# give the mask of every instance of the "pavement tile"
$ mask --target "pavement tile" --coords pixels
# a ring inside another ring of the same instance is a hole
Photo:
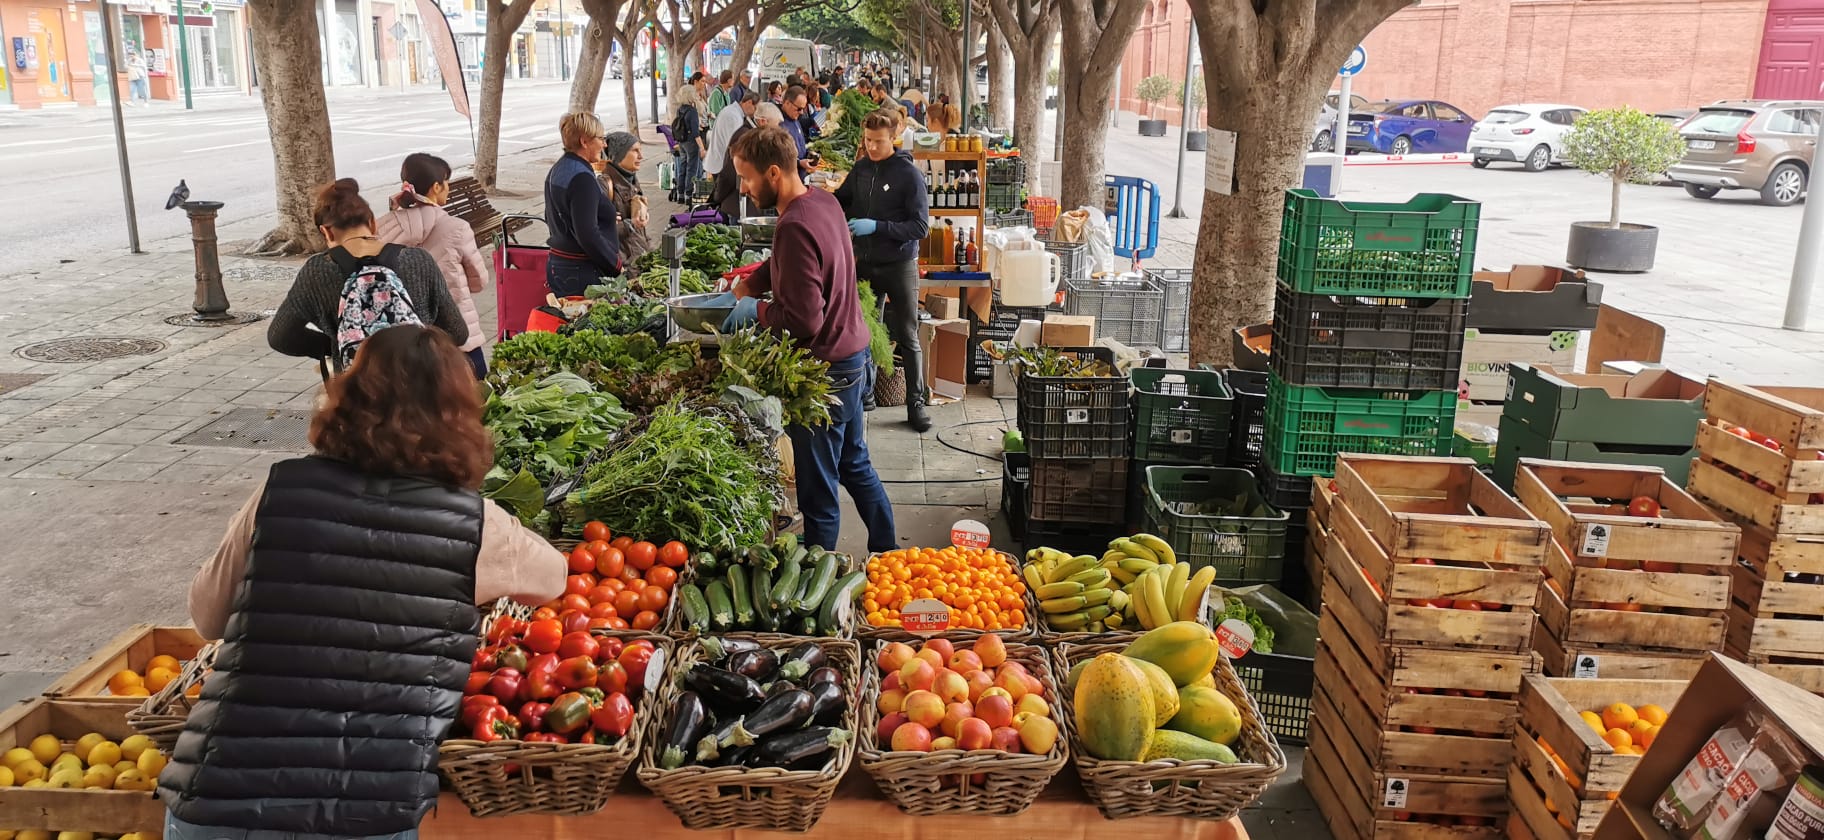
[[[128,481],[150,481],[168,465],[160,463],[133,462],[116,460],[98,466],[80,476],[85,480]]]
[[[885,485],[889,501],[895,505],[923,505],[928,503],[926,492],[926,486],[922,483],[891,483]]]
[[[230,468],[218,466],[177,463],[167,466],[155,475],[153,480],[159,482],[204,484],[213,482],[221,478],[229,472]]]
[[[104,462],[117,458],[133,450],[133,445],[121,443],[78,443],[59,453],[55,457],[61,459],[71,459]]]
[[[122,426],[103,431],[88,439],[88,443],[107,444],[144,444],[160,439],[163,435],[162,431],[149,429],[133,428]]]
[[[143,415],[125,422],[120,427],[124,429],[143,429],[157,431],[170,431],[186,425],[195,418],[167,415]]]
[[[157,464],[163,466],[172,464],[180,460],[188,450],[159,443],[149,443],[130,448],[127,452],[121,454],[115,460],[119,462]]]
[[[41,442],[57,442],[73,444],[88,440],[111,427],[96,425],[32,427],[28,425],[27,430],[23,432],[23,439]]]
[[[75,479],[102,465],[102,461],[53,458],[41,461],[30,467],[11,474],[10,479]]]
[[[52,457],[69,448],[71,444],[66,442],[36,441],[21,441],[0,446],[0,459],[17,459],[37,461]]]
[[[256,451],[224,447],[203,447],[187,450],[179,462],[185,464],[228,467],[246,464],[255,457]]]

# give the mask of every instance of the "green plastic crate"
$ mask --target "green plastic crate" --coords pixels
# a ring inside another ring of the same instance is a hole
[[[1548,366],[1516,362],[1509,365],[1509,376],[1503,417],[1511,417],[1543,440],[1688,448],[1694,443],[1697,425],[1703,417],[1704,382],[1679,375],[1665,368],[1652,368],[1631,376],[1625,375],[1561,373]]]
[[[1518,459],[1527,458],[1601,464],[1615,464],[1656,467],[1663,470],[1667,479],[1682,487],[1687,483],[1692,461],[1699,455],[1694,444],[1678,445],[1620,444],[1545,439],[1511,417],[1504,416],[1501,421],[1493,468],[1493,478],[1500,487],[1512,493]]]
[[[1216,583],[1226,586],[1279,582],[1285,549],[1288,513],[1271,508],[1262,497],[1251,473],[1235,467],[1147,466],[1145,508],[1147,530],[1168,541],[1179,559],[1197,570],[1208,565],[1216,569]],[[1243,498],[1249,510],[1265,511],[1259,516],[1228,516],[1203,513],[1207,505]]]
[[[1295,291],[1306,293],[1435,298],[1466,298],[1470,295],[1480,206],[1478,202],[1444,194],[1421,194],[1404,203],[1345,202],[1321,197],[1311,190],[1293,189],[1285,197],[1277,279]]]
[[[1275,375],[1269,375],[1263,460],[1279,476],[1331,476],[1337,453],[1355,453],[1424,456],[1448,456],[1453,450],[1456,393],[1452,391],[1422,391],[1412,392],[1296,386],[1286,384]]]
[[[1135,367],[1128,374],[1134,390],[1135,424],[1134,459],[1171,463],[1222,465],[1228,454],[1233,397],[1221,374],[1214,371]]]

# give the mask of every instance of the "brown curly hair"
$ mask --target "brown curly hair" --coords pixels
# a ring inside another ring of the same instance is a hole
[[[418,476],[469,489],[478,489],[493,460],[493,439],[482,423],[482,399],[469,361],[450,338],[439,329],[416,325],[400,325],[381,330],[362,342],[350,367],[326,385],[326,401],[311,420],[310,440],[317,452],[374,474]]]

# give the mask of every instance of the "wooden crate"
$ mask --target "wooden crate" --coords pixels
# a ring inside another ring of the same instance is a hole
[[[1519,728],[1514,737],[1515,762],[1509,775],[1509,788],[1515,811],[1539,840],[1570,840],[1591,835],[1641,757],[1618,753],[1578,716],[1581,711],[1599,709],[1613,702],[1624,702],[1636,707],[1654,703],[1669,711],[1685,690],[1687,680],[1566,679],[1534,676],[1526,678],[1520,694]]]
[[[1709,503],[1781,535],[1824,535],[1824,495],[1824,471],[1824,462],[1819,462],[1819,452],[1824,449],[1824,388],[1750,387],[1713,380],[1704,397],[1706,419],[1698,425],[1696,441],[1700,460],[1693,467],[1688,489]],[[1778,451],[1728,431],[1732,427],[1743,427],[1779,443]]]
[[[1445,776],[1395,776],[1377,772],[1361,763],[1347,743],[1347,736],[1334,731],[1329,724],[1313,725],[1302,776],[1330,832],[1340,840],[1491,840],[1502,836],[1499,826],[1508,809],[1505,784],[1499,781],[1471,781]],[[1482,824],[1465,825],[1466,820]]]
[[[1338,498],[1353,511],[1390,557],[1537,567],[1543,565],[1550,536],[1547,528],[1479,471],[1470,459],[1339,454],[1336,481]]]
[[[192,627],[160,626],[137,624],[124,631],[82,663],[60,677],[44,692],[46,696],[91,699],[98,698],[114,702],[143,703],[144,697],[116,697],[108,693],[107,683],[111,676],[124,669],[130,669],[144,676],[147,662],[157,655],[170,655],[182,663],[194,658],[205,642]]]
[[[1588,644],[1562,643],[1545,632],[1537,632],[1534,638],[1535,651],[1541,656],[1543,674],[1553,677],[1596,677],[1612,679],[1653,680],[1657,679],[1690,680],[1704,662],[1707,652],[1638,651]]]
[[[0,824],[13,830],[78,831],[114,834],[133,832],[158,832],[163,826],[166,809],[149,791],[130,791],[0,787]],[[0,751],[28,745],[33,738],[49,732],[63,741],[66,752],[83,735],[93,731],[117,742],[133,734],[126,721],[125,712],[131,706],[119,703],[47,698],[38,698],[0,713]]]

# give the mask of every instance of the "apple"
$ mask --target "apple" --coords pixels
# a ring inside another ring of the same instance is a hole
[[[932,740],[931,747],[931,751],[939,751],[959,748],[956,738],[948,736],[942,736]]]
[[[992,676],[985,670],[979,670],[965,675],[969,693],[968,699],[972,702],[976,701],[988,690],[992,688]]]
[[[963,675],[982,670],[984,666],[977,654],[969,650],[960,650],[955,652],[949,657],[948,664],[949,668]]]
[[[1016,700],[1009,691],[996,685],[983,690],[978,698],[972,698],[972,702],[975,702],[979,706],[983,699],[993,696],[1005,697],[1010,705]]]
[[[984,667],[992,668],[1000,665],[1006,661],[1006,652],[1003,640],[997,635],[991,633],[980,636],[973,644],[972,650],[978,657]]]
[[[1012,725],[1014,714],[1013,703],[1008,698],[997,695],[985,695],[975,706],[976,716],[994,727],[1006,727]]]
[[[944,717],[940,725],[940,729],[945,735],[956,737],[961,721],[974,717],[974,709],[972,704],[966,701],[949,703],[946,707]]]
[[[900,725],[907,722],[907,716],[902,712],[894,712],[883,716],[877,726],[876,733],[877,742],[881,744],[889,743],[894,732]]]
[[[932,668],[934,673],[936,669],[944,667],[947,657],[940,654],[935,650],[927,646],[916,653],[914,658],[928,663]]]
[[[906,662],[899,671],[901,685],[912,690],[929,690],[935,681],[937,668],[922,658],[914,658]]]
[[[967,700],[969,692],[969,685],[967,679],[955,671],[944,669],[934,681],[931,690],[939,696],[946,703],[952,703]]]
[[[901,681],[899,673],[896,671],[887,675],[882,681],[880,690],[887,691],[901,688]]]
[[[991,735],[991,748],[1011,753],[1021,753],[1021,742],[1019,732],[1010,726],[1003,726],[994,728]]]
[[[925,727],[917,723],[907,722],[896,728],[891,739],[891,748],[895,751],[910,751],[929,752],[932,747],[932,737],[930,731]]]
[[[1043,698],[1044,694],[1044,687],[1037,677],[1027,673],[1020,676],[1026,687],[1026,694],[1018,699],[1023,699],[1027,696],[1035,696]]]
[[[909,645],[895,642],[884,647],[877,658],[877,664],[885,671],[899,671],[907,661],[913,658],[915,652]]]
[[[970,750],[987,749],[990,745],[992,738],[992,729],[987,722],[980,718],[968,718],[961,723],[956,739],[959,749]]]
[[[1034,693],[1025,695],[1018,700],[1015,707],[1016,713],[1025,713],[1048,718],[1050,714],[1049,704],[1038,694]]]
[[[935,651],[939,656],[941,661],[935,664],[939,667],[943,667],[944,662],[948,661],[954,652],[954,647],[950,641],[940,638],[927,639],[921,648],[921,652],[927,650]]]
[[[910,722],[918,724],[928,729],[936,728],[942,723],[946,710],[946,705],[938,695],[926,690],[915,690],[905,696],[902,709]]]
[[[1026,751],[1038,755],[1048,754],[1055,745],[1059,734],[1057,725],[1050,718],[1033,716],[1026,719],[1017,729],[1020,740]]]
[[[1016,701],[1029,692],[1024,673],[1015,671],[1009,667],[1003,667],[996,676],[994,682],[995,687],[1005,690],[1011,700]]]
[[[907,694],[901,689],[882,691],[877,701],[877,710],[884,715],[902,711]]]

